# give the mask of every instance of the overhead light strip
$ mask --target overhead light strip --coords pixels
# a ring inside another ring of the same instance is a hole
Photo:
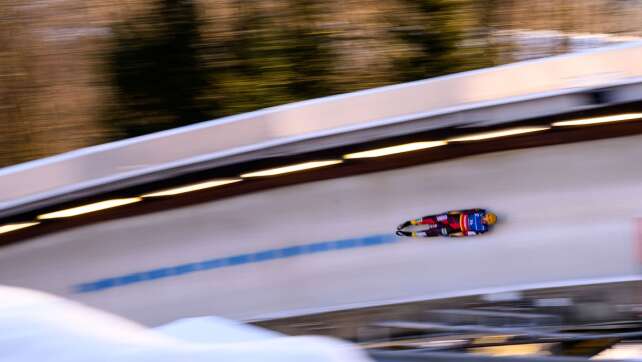
[[[269,169],[246,173],[241,175],[242,178],[263,177],[271,176],[295,172],[338,164],[344,162],[341,160],[326,160],[322,161],[314,161],[302,163],[281,167]]]
[[[236,178],[238,179],[222,179],[199,183],[181,187],[164,190],[147,194],[140,196],[144,198],[151,197],[156,197],[171,196],[191,192],[221,186],[241,181],[243,180]]]
[[[448,142],[457,142],[476,141],[509,136],[528,133],[543,131],[550,129],[550,127],[519,127],[521,128],[516,128],[504,130],[494,131],[453,138],[448,140]]]
[[[25,223],[20,223],[8,224],[0,226],[0,234],[6,233],[17,230],[33,226],[39,224],[39,222],[23,222]]]
[[[597,124],[615,122],[638,120],[642,120],[642,113],[630,113],[626,114],[623,114],[591,118],[563,121],[552,123],[552,126],[558,127],[569,126],[576,126]]]
[[[37,218],[41,220],[44,219],[49,219],[71,217],[84,214],[98,211],[121,206],[130,204],[141,201],[142,199],[138,197],[132,198],[112,199],[94,203],[72,208],[44,214],[38,216]]]
[[[344,155],[343,158],[348,159],[371,158],[380,157],[395,154],[409,152],[414,151],[446,145],[448,143],[445,141],[425,141],[423,142],[416,142],[393,146],[352,153]]]

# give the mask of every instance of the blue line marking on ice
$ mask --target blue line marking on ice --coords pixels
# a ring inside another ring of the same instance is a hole
[[[78,284],[73,287],[74,291],[78,293],[90,293],[132,284],[178,276],[206,270],[272,261],[276,259],[298,257],[308,254],[314,254],[340,250],[375,246],[402,240],[393,234],[380,234],[358,238],[328,241],[288,247],[277,249],[272,249],[220,258],[206,260],[139,272]]]

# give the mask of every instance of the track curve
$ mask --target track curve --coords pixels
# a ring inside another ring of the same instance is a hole
[[[302,184],[169,211],[102,223],[44,236],[27,243],[10,246],[0,251],[0,283],[39,289],[72,298],[148,324],[158,324],[181,317],[211,314],[240,319],[251,319],[330,308],[346,308],[413,298],[426,298],[469,290],[596,278],[629,277],[640,273],[636,241],[632,234],[635,218],[642,215],[642,167],[638,167],[642,153],[642,135],[589,142],[495,153],[383,172]],[[386,238],[400,221],[443,210],[484,206],[498,213],[500,221],[493,231],[482,236],[460,239],[394,239],[366,246],[362,240],[369,236]],[[196,269],[80,293],[77,286],[97,281],[217,259],[229,260],[224,267]],[[310,245],[339,240],[361,240],[349,247],[334,247],[322,252],[304,252]],[[256,253],[287,248],[297,251],[287,257],[257,260]],[[231,256],[250,255],[237,264],[229,263]]]

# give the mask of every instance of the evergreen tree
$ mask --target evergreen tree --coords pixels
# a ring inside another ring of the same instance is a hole
[[[395,71],[400,82],[423,79],[454,72],[461,67],[463,59],[457,56],[457,48],[462,39],[463,34],[456,17],[456,10],[460,3],[456,0],[403,0],[410,6],[412,15],[404,18],[397,17],[394,22],[399,25],[393,30],[396,36],[411,49],[408,54],[395,62]]]
[[[331,48],[331,40],[330,35],[315,28],[314,21],[320,4],[304,0],[290,0],[286,11],[267,10],[261,6],[261,2],[240,1],[238,5],[239,13],[233,33],[235,35],[226,46],[228,60],[222,63],[226,66],[218,70],[219,80],[225,90],[223,94],[226,113],[236,113],[333,94],[333,87],[327,78],[331,73],[337,59]]]
[[[213,90],[209,82],[210,71],[200,57],[201,41],[196,6],[193,0],[158,0],[149,15],[135,17],[127,22],[116,27],[113,51],[108,58],[109,69],[115,88],[115,103],[107,117],[108,122],[123,135],[129,137],[206,120],[219,115],[219,105],[211,100],[203,101],[202,96],[204,92]]]

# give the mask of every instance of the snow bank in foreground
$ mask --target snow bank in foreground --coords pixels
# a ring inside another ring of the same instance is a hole
[[[50,295],[25,289],[0,286],[0,361],[18,361],[23,362],[51,360],[62,362],[89,361],[152,361],[156,362],[173,361],[214,361],[218,362],[233,361],[277,361],[281,362],[296,361],[324,362],[329,361],[351,361],[358,362],[370,360],[358,348],[346,342],[324,337],[283,337],[276,333],[216,318],[188,319],[164,326],[155,331],[119,317]]]

